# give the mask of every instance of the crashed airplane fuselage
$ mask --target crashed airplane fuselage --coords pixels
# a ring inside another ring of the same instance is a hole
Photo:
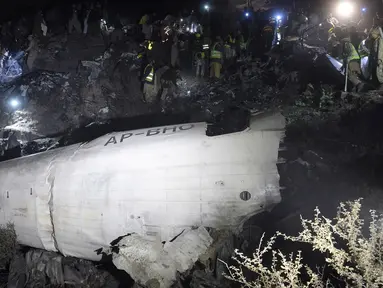
[[[107,247],[112,240],[128,233],[135,233],[146,239],[169,241],[186,228],[203,226],[221,229],[237,229],[248,217],[271,207],[280,201],[279,178],[277,167],[279,145],[284,132],[284,118],[280,113],[267,116],[253,116],[247,129],[241,132],[211,137],[206,136],[206,123],[185,124],[108,134],[85,144],[74,145],[34,155],[0,163],[0,224],[14,223],[19,243],[38,248],[60,252],[65,255],[94,260],[100,259],[95,250],[102,247]]]

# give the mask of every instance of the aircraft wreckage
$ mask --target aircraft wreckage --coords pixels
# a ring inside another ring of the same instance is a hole
[[[59,252],[64,255],[100,261],[101,256],[95,252],[99,249],[108,249],[112,241],[119,238],[124,242],[123,247],[129,250],[123,260],[114,254],[114,262],[117,267],[126,271],[137,281],[142,284],[153,278],[160,278],[160,287],[168,287],[178,271],[183,272],[190,269],[199,256],[207,250],[213,241],[205,227],[238,231],[249,217],[272,207],[280,201],[279,178],[277,167],[279,146],[284,134],[285,119],[280,113],[252,116],[248,128],[240,132],[210,137],[206,135],[206,122],[161,127],[108,134],[86,143],[74,145],[0,163],[0,224],[14,223],[19,243],[33,247]],[[120,254],[125,253],[120,246]],[[161,261],[167,265],[158,265]]]

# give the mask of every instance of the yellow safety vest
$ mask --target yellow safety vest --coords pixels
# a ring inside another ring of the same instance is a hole
[[[228,35],[228,42],[231,44],[235,44],[235,39],[232,38],[231,35]]]
[[[154,42],[152,41],[148,41],[148,47],[147,45],[148,50],[152,50],[153,48],[153,46]]]
[[[146,74],[148,68],[150,69],[151,67],[150,73],[146,76],[145,81],[148,83],[152,84],[154,81],[154,67],[151,65],[149,64],[145,67],[144,74]]]
[[[345,42],[344,44],[344,48],[346,48],[346,44],[351,51],[351,54],[347,56],[347,61],[349,62],[353,60],[360,60],[360,57],[354,46],[351,42]]]
[[[210,58],[213,59],[222,59],[222,52],[221,52],[217,50],[215,50],[217,44],[218,46],[218,43],[217,43],[216,42],[213,46],[212,50],[211,51]]]
[[[139,25],[142,25],[147,23],[148,19],[148,15],[146,14],[143,16],[142,17],[140,21],[139,20]]]
[[[205,57],[205,53],[203,52],[198,52],[197,55],[198,58],[198,55],[200,59],[204,59]]]

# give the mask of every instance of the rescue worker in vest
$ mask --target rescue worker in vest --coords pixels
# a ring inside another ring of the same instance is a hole
[[[340,27],[336,27],[334,28],[330,28],[329,31],[328,45],[327,50],[331,56],[339,60],[341,60],[341,40],[340,36],[342,33],[342,28]]]
[[[219,79],[222,67],[223,53],[223,42],[220,36],[218,36],[215,43],[214,44],[211,49],[210,56],[210,78],[212,78]]]
[[[232,47],[234,47],[235,43],[235,39],[236,38],[232,37],[231,33],[229,34],[228,35],[226,40],[226,44],[227,43]]]
[[[146,14],[142,16],[139,22],[139,25],[143,25],[148,23],[149,17],[149,16],[150,15]]]
[[[155,72],[154,61],[151,61],[145,68],[142,76],[142,80],[144,84],[143,91],[144,102],[148,103],[152,103],[156,100],[158,91],[156,91],[155,82]]]
[[[357,28],[354,26],[350,26],[349,29],[350,40],[354,47],[357,48],[362,40],[364,40],[359,36],[361,35],[357,32]]]
[[[195,62],[195,58],[196,54],[200,52],[202,48],[203,42],[201,35],[198,31],[197,33],[194,34],[194,37],[191,37],[190,44],[189,42],[192,52],[192,61],[194,67]]]
[[[143,45],[147,56],[150,59],[154,58],[153,57],[153,49],[155,44],[154,41],[148,40],[146,40]]]
[[[267,52],[271,49],[274,36],[274,29],[270,22],[269,22],[263,27],[262,34],[263,46],[265,50],[263,50]]]
[[[140,49],[138,54],[137,59],[139,59],[141,64],[140,69],[139,75],[139,79],[141,83],[141,90],[143,93],[144,85],[145,81],[144,80],[145,77],[143,77],[145,69],[150,62],[153,61],[153,51],[152,53],[154,42],[150,41],[146,41],[141,44],[140,45]]]
[[[200,33],[195,33],[195,37],[193,42],[192,45],[194,53],[196,53],[200,52],[201,49],[203,44],[203,38],[202,38]]]
[[[340,37],[341,41],[341,47],[343,63],[343,70],[348,68],[348,78],[352,84],[353,84],[357,91],[361,91],[363,84],[360,78],[362,74],[360,66],[360,57],[357,51],[351,42],[349,34],[346,30],[342,30]]]

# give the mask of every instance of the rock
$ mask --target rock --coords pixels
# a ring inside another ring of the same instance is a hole
[[[51,285],[62,286],[66,284],[73,285],[77,287],[81,286],[92,287],[118,288],[119,283],[112,275],[105,271],[98,269],[92,262],[84,260],[69,257],[67,258],[57,253],[45,251],[37,249],[30,249],[25,254],[18,252],[12,260],[8,281],[8,288],[35,287],[43,287]]]
[[[331,166],[330,166],[325,162],[324,158],[320,156],[315,152],[311,150],[307,150],[309,151],[305,151],[302,157],[307,161],[314,167],[318,169],[322,172],[324,173],[328,173],[332,171]]]
[[[28,251],[25,257],[26,259],[26,267],[28,275],[28,279],[27,287],[43,287],[50,284],[59,285],[64,285],[64,280],[63,273],[61,265],[56,265],[58,264],[55,258],[59,255],[58,254],[41,250],[36,249],[32,249]]]
[[[22,288],[26,286],[27,282],[27,276],[26,263],[24,255],[19,251],[18,251],[12,260],[12,261],[10,265],[10,269],[8,279],[7,288]]]
[[[224,287],[221,282],[214,278],[212,274],[199,270],[197,270],[193,272],[192,276],[192,280],[190,284],[190,288],[219,288]]]
[[[323,158],[320,156],[315,152],[311,150],[307,150],[309,151],[305,151],[302,157],[303,157],[303,159],[314,165],[318,163],[323,161]]]

